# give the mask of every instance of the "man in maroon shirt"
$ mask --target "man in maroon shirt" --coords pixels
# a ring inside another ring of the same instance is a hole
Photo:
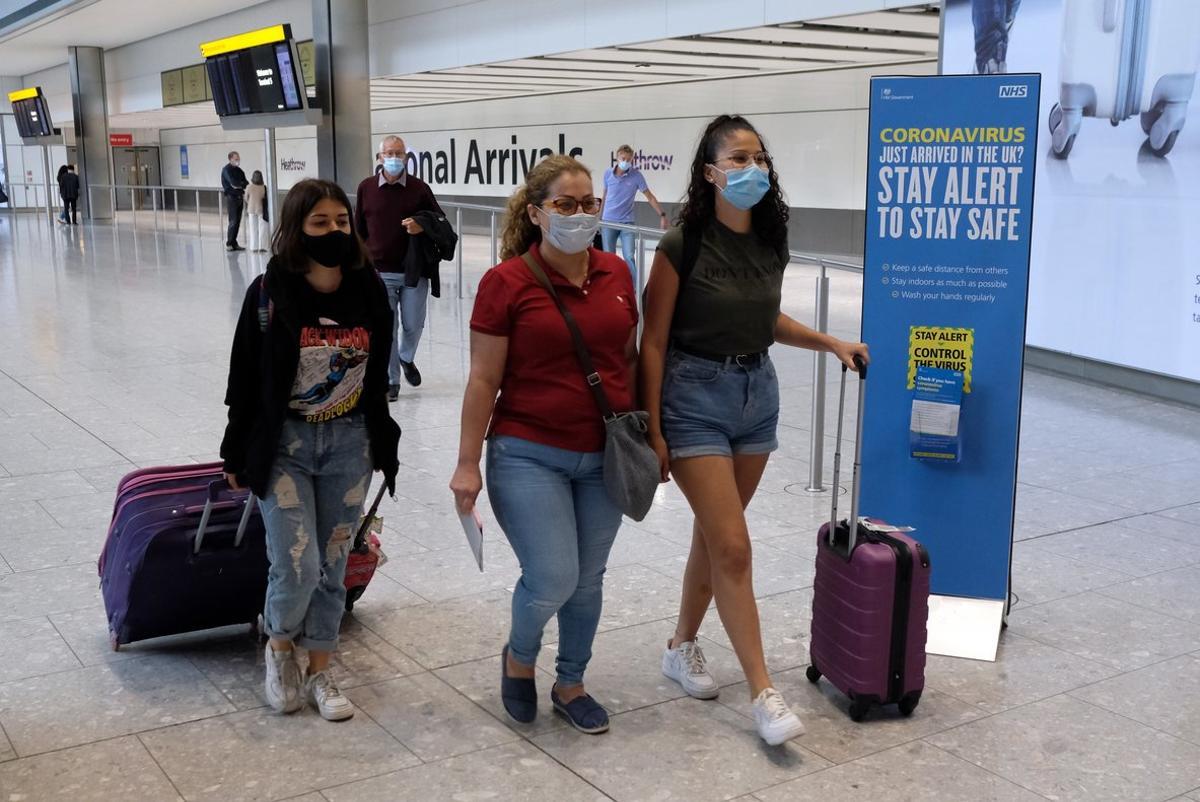
[[[405,257],[413,237],[423,232],[422,226],[411,218],[419,211],[433,211],[440,215],[442,211],[428,185],[416,176],[407,173],[407,151],[402,138],[393,135],[383,138],[379,150],[383,169],[362,181],[357,190],[355,225],[384,281],[395,320],[392,355],[389,364],[389,400],[397,400],[399,393],[401,372],[412,387],[420,386],[422,376],[414,363],[415,355],[425,323],[430,286],[429,278],[420,277],[410,286],[405,277]]]

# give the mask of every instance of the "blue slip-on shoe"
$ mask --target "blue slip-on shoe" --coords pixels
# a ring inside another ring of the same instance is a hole
[[[502,662],[501,691],[502,702],[505,710],[509,716],[519,723],[530,723],[535,720],[537,713],[537,702],[536,681],[531,678],[513,678],[508,676],[507,669],[508,645],[503,648],[501,658]]]
[[[589,695],[584,695],[575,699],[568,703],[564,703],[558,696],[556,692],[551,690],[551,701],[555,710],[566,717],[575,729],[586,734],[600,734],[609,730],[609,717],[607,711]]]

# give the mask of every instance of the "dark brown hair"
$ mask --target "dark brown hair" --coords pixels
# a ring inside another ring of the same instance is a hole
[[[357,257],[353,263],[342,265],[344,269],[357,270],[371,263],[369,255],[354,228],[351,204],[344,190],[334,182],[318,179],[304,179],[293,186],[284,199],[279,217],[279,224],[272,241],[272,250],[287,271],[297,273],[307,273],[310,268],[311,260],[304,247],[303,238],[304,222],[315,206],[323,199],[330,199],[344,206],[351,218],[351,235],[356,245]]]
[[[529,171],[524,184],[517,189],[509,199],[501,242],[500,259],[506,259],[523,254],[533,243],[541,241],[541,229],[530,218],[527,208],[529,204],[539,207],[547,201],[551,185],[563,174],[581,173],[591,178],[588,168],[572,156],[557,154],[545,158]]]

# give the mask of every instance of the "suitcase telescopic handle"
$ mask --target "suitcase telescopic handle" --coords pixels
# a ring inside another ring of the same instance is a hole
[[[853,485],[850,515],[848,522],[847,556],[852,552],[856,544],[862,433],[865,391],[868,365],[861,357],[855,356],[853,360],[859,379],[859,389],[853,470]],[[836,443],[833,468],[832,507],[829,531],[830,548],[834,547],[838,518],[838,500],[840,489],[841,456],[843,436],[843,424],[848,367],[843,362],[841,375],[836,432]]]
[[[210,483],[208,491],[208,497],[202,512],[194,541],[193,553],[198,554],[201,549],[211,515],[214,509],[224,502],[217,502],[223,490],[233,492],[225,480],[221,479]],[[243,506],[243,510],[235,536],[234,547],[240,546],[243,539],[253,510],[257,500],[253,494],[247,493]]]

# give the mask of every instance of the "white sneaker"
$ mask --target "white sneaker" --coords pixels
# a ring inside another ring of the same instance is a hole
[[[707,669],[704,655],[698,644],[691,640],[666,649],[662,661],[662,671],[663,675],[679,683],[689,696],[700,699],[713,699],[719,695],[719,686]]]
[[[275,651],[268,642],[265,648],[265,663],[266,667],[265,686],[265,694],[268,702],[277,713],[292,713],[304,706],[301,691],[302,683],[300,670],[295,660],[293,651]]]
[[[324,670],[308,677],[305,684],[307,697],[323,718],[330,721],[335,721],[347,719],[353,716],[355,712],[354,706],[341,692],[333,678],[330,671]]]
[[[759,735],[769,745],[776,746],[803,734],[805,729],[801,721],[790,709],[779,692],[773,688],[767,688],[753,701],[753,715]]]

